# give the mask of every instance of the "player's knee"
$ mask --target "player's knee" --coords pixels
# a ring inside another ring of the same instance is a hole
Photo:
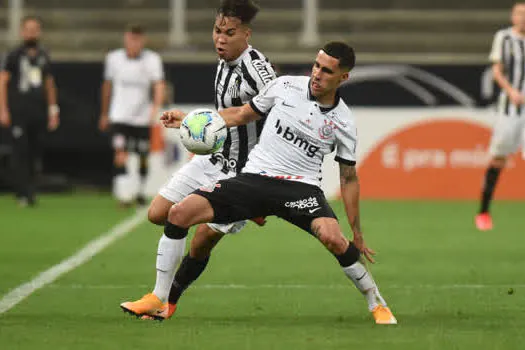
[[[338,226],[330,225],[325,225],[327,226],[322,226],[317,229],[316,234],[321,243],[329,250],[332,254],[337,255],[343,254],[346,250],[349,243],[346,237],[345,238]]]
[[[163,211],[158,209],[157,207],[152,204],[149,208],[148,211],[148,220],[152,223],[156,225],[164,225],[167,219],[167,213]]]
[[[189,221],[186,217],[185,212],[184,214],[185,205],[181,203],[177,203],[172,206],[169,210],[168,215],[168,221],[173,224],[182,227],[186,227],[187,229],[190,225],[189,226]]]

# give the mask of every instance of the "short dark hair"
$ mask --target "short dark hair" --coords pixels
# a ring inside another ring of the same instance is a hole
[[[126,32],[138,35],[144,35],[146,31],[144,27],[140,24],[129,24],[126,28]]]
[[[354,68],[356,60],[355,55],[354,49],[345,43],[341,42],[330,42],[326,44],[322,49],[326,54],[339,60],[339,67],[343,69],[348,69],[349,71]]]
[[[34,21],[42,25],[42,21],[41,21],[40,17],[33,15],[27,15],[23,17],[20,22],[21,25],[25,25],[27,21]]]
[[[225,17],[231,17],[238,18],[242,24],[250,24],[251,22],[256,16],[260,9],[258,5],[251,0],[222,0],[220,6],[217,11],[217,15],[221,15]]]

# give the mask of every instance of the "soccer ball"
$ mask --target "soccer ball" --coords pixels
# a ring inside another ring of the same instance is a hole
[[[223,145],[227,135],[227,130],[225,122],[221,116],[215,111],[208,109],[199,109],[189,112],[181,123],[180,130],[180,137],[182,142],[188,151],[200,155],[213,153],[219,150]]]

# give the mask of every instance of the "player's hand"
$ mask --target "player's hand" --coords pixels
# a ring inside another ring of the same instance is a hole
[[[5,111],[0,112],[0,126],[6,127],[6,128],[10,126],[11,124],[11,118],[10,114],[8,110],[3,110]]]
[[[101,115],[99,121],[98,126],[100,131],[104,132],[108,129],[109,123],[109,119],[108,115]]]
[[[521,92],[515,89],[512,89],[509,94],[509,98],[514,105],[519,106],[525,103],[525,98],[521,93]]]
[[[161,116],[160,119],[165,128],[180,128],[181,123],[184,118],[186,115],[185,113],[179,110],[173,110],[169,111],[165,111]]]
[[[362,233],[357,233],[359,234],[354,234],[354,238],[353,243],[360,251],[370,263],[375,263],[375,259],[373,257],[376,253],[372,249],[368,248],[364,240]]]
[[[58,127],[60,123],[59,113],[53,113],[48,116],[48,123],[47,125],[48,131],[55,131]]]

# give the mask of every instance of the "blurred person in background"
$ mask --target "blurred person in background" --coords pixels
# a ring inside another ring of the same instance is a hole
[[[222,0],[218,9],[214,23],[212,36],[216,52],[219,58],[215,80],[215,109],[220,110],[234,106],[240,106],[248,102],[276,77],[270,61],[259,51],[248,44],[251,34],[251,23],[259,11],[258,6],[251,0]],[[165,225],[171,207],[199,188],[213,184],[219,180],[235,176],[246,164],[249,153],[258,141],[264,123],[260,121],[237,127],[229,128],[227,138],[222,149],[212,155],[194,156],[191,161],[174,174],[151,203],[148,214],[149,221],[158,225]],[[186,236],[163,234],[159,240],[156,265],[157,275],[154,290],[138,301],[121,303],[121,308],[130,313],[147,318],[152,317],[162,319],[170,318],[175,311],[175,303],[167,303],[177,292],[170,294],[177,266],[181,261],[197,261],[199,252],[195,247],[204,242],[210,243],[210,250],[226,235],[239,232],[245,225],[246,220],[224,224],[203,224],[198,227],[189,252],[183,260],[186,244]],[[264,219],[258,219],[257,223],[262,224]]]
[[[29,16],[23,19],[21,23],[21,34],[23,41],[20,46],[9,52],[3,62],[0,74],[0,124],[4,127],[10,127],[12,136],[13,148],[13,167],[16,196],[20,206],[34,206],[36,202],[36,176],[41,160],[42,141],[46,130],[55,131],[59,125],[59,108],[57,104],[57,90],[51,70],[49,54],[40,46],[41,28],[41,22],[37,17]]]
[[[139,25],[131,25],[124,34],[124,47],[110,52],[106,55],[101,96],[101,113],[99,121],[99,130],[104,131],[109,130],[112,135],[112,146],[114,150],[114,165],[113,194],[122,206],[129,206],[135,199],[140,206],[146,204],[145,193],[145,186],[148,173],[148,158],[150,147],[150,139],[151,125],[155,122],[164,102],[165,89],[163,64],[159,54],[151,50],[144,48],[146,40],[144,28]],[[139,155],[139,165],[140,183],[137,190],[133,183],[128,162],[130,152]]]
[[[489,210],[495,188],[500,174],[506,164],[508,156],[516,152],[520,146],[525,147],[525,27],[525,2],[519,2],[514,5],[511,15],[512,26],[498,31],[495,35],[490,56],[494,78],[501,90],[498,102],[497,115],[497,120],[494,126],[489,151],[491,158],[489,166],[486,171],[482,193],[480,209],[474,220],[478,230],[484,231],[493,229],[493,222]]]

